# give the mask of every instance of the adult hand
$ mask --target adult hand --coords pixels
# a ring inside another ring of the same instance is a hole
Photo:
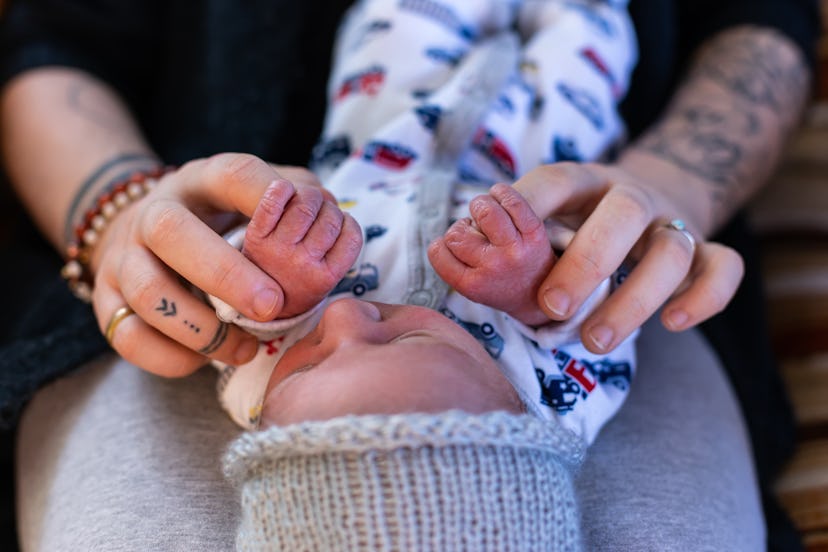
[[[583,322],[581,339],[589,350],[598,353],[608,352],[640,326],[664,304],[660,320],[669,330],[678,331],[691,327],[722,310],[736,291],[744,271],[741,257],[732,249],[703,239],[702,234],[707,225],[699,214],[704,210],[680,182],[658,182],[642,176],[647,172],[633,172],[625,165],[559,163],[538,167],[513,184],[543,219],[552,216],[567,221],[577,229],[575,237],[538,289],[539,306],[554,320],[565,320],[572,316],[592,291],[627,259],[637,262],[634,269],[619,288]],[[684,233],[666,225],[673,219],[683,219],[695,240],[690,240]]]
[[[110,343],[125,359],[153,373],[170,377],[187,375],[200,367],[210,358],[235,365],[250,360],[258,349],[256,339],[234,326],[218,321],[213,309],[192,293],[190,285],[222,299],[250,318],[262,321],[274,318],[283,305],[284,296],[280,286],[242,254],[224,240],[219,233],[241,220],[240,215],[251,216],[267,186],[274,181],[285,178],[295,186],[332,199],[309,171],[299,168],[272,166],[253,156],[242,154],[223,154],[191,162],[162,178],[157,187],[114,218],[95,249],[91,267],[95,275],[93,303],[99,326],[103,332],[117,310],[127,304],[136,313],[117,324]]]

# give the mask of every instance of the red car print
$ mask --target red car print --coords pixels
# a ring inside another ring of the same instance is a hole
[[[335,101],[340,101],[353,94],[360,93],[372,96],[378,93],[385,79],[385,70],[379,66],[374,66],[366,70],[360,72],[345,79],[338,89],[335,95]]]
[[[411,149],[400,144],[377,141],[370,142],[364,147],[361,155],[364,160],[372,162],[377,165],[394,170],[402,170],[406,168],[417,158],[417,154]]]
[[[473,148],[479,152],[509,178],[514,179],[516,175],[516,164],[513,155],[503,140],[498,137],[488,130],[480,127],[473,138]]]
[[[583,58],[603,76],[610,85],[613,96],[617,101],[623,94],[621,87],[605,62],[592,47],[585,47],[580,53]]]

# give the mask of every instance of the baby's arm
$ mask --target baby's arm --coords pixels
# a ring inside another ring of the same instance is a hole
[[[357,222],[349,215],[341,211],[338,206],[323,196],[321,190],[310,188],[295,189],[286,179],[272,182],[262,197],[247,228],[242,252],[279,283],[284,293],[284,305],[276,318],[288,318],[307,311],[324,299],[356,261],[362,246],[362,232]]]
[[[554,264],[555,258],[543,221],[534,213],[529,204],[516,190],[506,184],[495,184],[489,192],[472,200],[469,206],[471,216],[455,222],[442,237],[434,241],[429,248],[429,258],[437,273],[454,289],[471,300],[504,311],[527,325],[534,326],[546,323],[549,319],[537,305],[538,288]]]

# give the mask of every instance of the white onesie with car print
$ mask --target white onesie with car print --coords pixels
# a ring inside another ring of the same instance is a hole
[[[475,303],[444,286],[427,261],[426,247],[455,220],[468,215],[468,202],[497,182],[511,182],[538,165],[560,161],[596,160],[618,145],[625,131],[616,107],[625,92],[636,57],[635,35],[623,1],[531,0],[371,0],[358,2],[345,18],[338,38],[328,96],[329,106],[322,138],[314,151],[313,170],[364,230],[364,246],[358,260],[327,300],[349,295],[372,301],[415,304],[435,308],[469,331],[497,361],[532,415],[558,421],[589,443],[624,401],[634,372],[634,338],[629,338],[606,356],[591,354],[579,341],[578,328],[587,315],[611,290],[615,282],[605,281],[572,320],[531,328],[492,308]],[[219,399],[235,421],[247,428],[256,428],[267,381],[285,350],[315,327],[325,303],[300,317],[263,323],[251,321],[213,297],[219,316],[260,337],[260,351],[251,363],[237,368],[220,365]],[[557,232],[555,248],[566,246],[566,233]],[[242,230],[228,238],[241,248]]]

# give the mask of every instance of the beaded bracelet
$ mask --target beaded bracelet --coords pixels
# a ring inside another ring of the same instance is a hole
[[[93,207],[88,210],[74,230],[74,240],[68,244],[66,251],[67,261],[61,271],[61,275],[67,282],[74,295],[85,302],[91,302],[93,279],[89,266],[93,250],[107,226],[122,210],[145,195],[157,185],[159,179],[173,168],[158,167],[145,172],[135,172],[127,178],[112,185],[94,201]]]

